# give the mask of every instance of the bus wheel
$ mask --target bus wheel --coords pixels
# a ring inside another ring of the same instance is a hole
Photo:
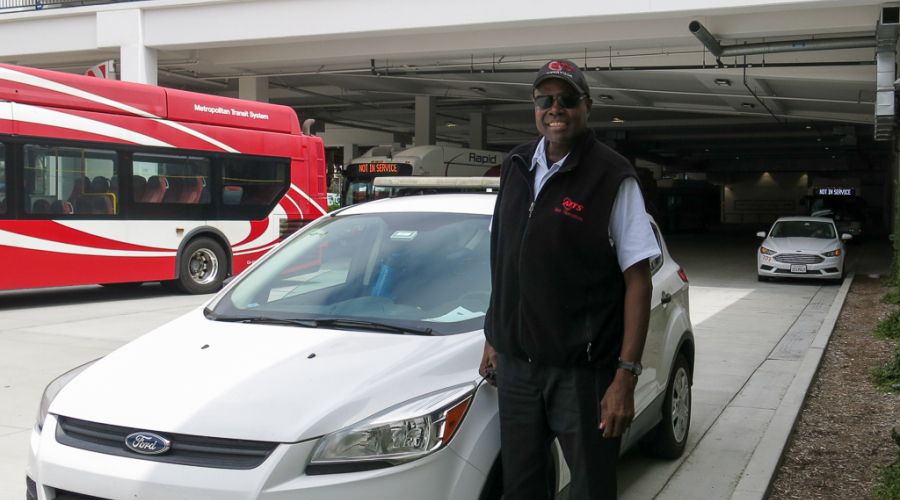
[[[189,243],[184,249],[179,265],[179,276],[175,283],[178,289],[184,292],[192,294],[204,294],[216,292],[220,289],[227,270],[225,252],[219,244],[210,238],[197,238]]]

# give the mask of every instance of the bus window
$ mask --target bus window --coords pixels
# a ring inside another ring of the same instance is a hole
[[[222,201],[224,205],[263,206],[269,206],[274,203],[283,192],[283,188],[287,185],[288,162],[276,162],[269,160],[241,159],[226,159],[223,163],[223,184]]]
[[[118,164],[116,151],[29,144],[25,146],[24,193],[26,214],[59,216],[72,215],[114,215],[119,213],[118,194]]]
[[[134,200],[139,203],[166,204],[188,204],[197,205],[210,203],[209,187],[210,171],[210,159],[202,157],[193,156],[135,153],[133,157],[133,192]]]
[[[7,214],[6,188],[5,156],[5,146],[0,142],[0,215]]]

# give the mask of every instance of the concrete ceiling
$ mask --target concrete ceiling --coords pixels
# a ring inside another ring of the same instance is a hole
[[[504,12],[483,11],[489,22],[477,24],[455,12],[445,20],[410,0],[406,21],[374,14],[370,3],[348,0],[332,4],[334,20],[371,25],[371,30],[320,26],[316,33],[304,34],[306,23],[300,16],[291,30],[281,19],[293,15],[327,15],[310,9],[313,3],[266,1],[132,2],[143,7],[144,42],[157,50],[159,85],[237,96],[240,77],[267,76],[270,101],[294,107],[302,119],[313,118],[326,129],[348,127],[391,133],[397,142],[412,143],[415,127],[415,96],[435,96],[437,106],[436,139],[467,145],[471,113],[483,113],[487,123],[487,145],[493,149],[504,149],[535,136],[530,86],[536,69],[551,57],[568,57],[586,69],[594,100],[589,126],[624,153],[681,170],[742,169],[872,169],[891,153],[887,142],[873,142],[876,67],[875,47],[778,53],[726,58],[718,62],[688,30],[689,21],[700,20],[723,46],[832,38],[874,37],[881,4],[869,1],[787,1],[725,2],[687,2],[694,6],[655,12],[588,12],[596,2],[574,2],[584,15],[562,18],[504,19]],[[76,45],[63,53],[45,49],[19,54],[0,51],[0,61],[77,71],[88,62],[119,55],[117,48]],[[243,17],[271,28],[257,32],[235,24],[233,36],[204,36],[190,29],[191,16],[208,20],[213,12],[223,27]],[[19,14],[8,23],[0,16],[0,29],[36,21]]]

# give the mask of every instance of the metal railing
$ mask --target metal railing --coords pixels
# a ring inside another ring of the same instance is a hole
[[[86,6],[87,5],[99,5],[103,4],[127,2],[141,0],[0,0],[0,14],[5,13],[30,11],[57,8]]]

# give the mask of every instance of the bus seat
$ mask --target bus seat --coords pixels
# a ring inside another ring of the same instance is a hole
[[[241,203],[241,199],[243,195],[243,189],[241,186],[233,185],[227,185],[223,186],[222,197],[222,203],[226,205],[238,205]]]
[[[50,213],[50,203],[45,199],[38,199],[33,202],[31,213],[36,214],[43,214]]]
[[[147,180],[142,176],[136,174],[133,178],[133,199],[137,201],[141,201],[145,193],[146,188],[147,184]]]
[[[50,205],[50,212],[54,214],[66,214],[65,209],[62,200],[54,200]]]
[[[93,214],[114,214],[112,196],[109,194],[99,193],[91,197],[92,201]]]
[[[140,201],[147,203],[161,203],[169,186],[168,180],[163,176],[159,176],[153,175],[148,180],[144,195]]]
[[[91,181],[90,188],[90,193],[108,193],[110,184],[108,178],[101,176],[97,176]]]
[[[5,213],[7,209],[7,203],[5,198],[1,199],[0,200],[0,214]]]
[[[75,203],[79,197],[86,193],[89,185],[89,180],[85,177],[81,177],[75,179],[73,183],[73,188],[68,198],[68,202]]]
[[[204,178],[200,177],[191,177],[183,180],[182,190],[177,201],[181,203],[197,204],[200,200],[202,192],[205,186]]]
[[[74,203],[74,214],[79,215],[91,214],[93,212],[93,208],[90,199],[86,196],[81,196],[76,199]]]
[[[110,177],[109,182],[109,192],[116,194],[118,197],[119,187],[118,182],[119,182],[117,176],[114,175]]]
[[[174,203],[178,202],[184,187],[184,179],[180,177],[176,177],[165,177],[168,182],[168,186],[162,199],[163,202],[168,203]]]

